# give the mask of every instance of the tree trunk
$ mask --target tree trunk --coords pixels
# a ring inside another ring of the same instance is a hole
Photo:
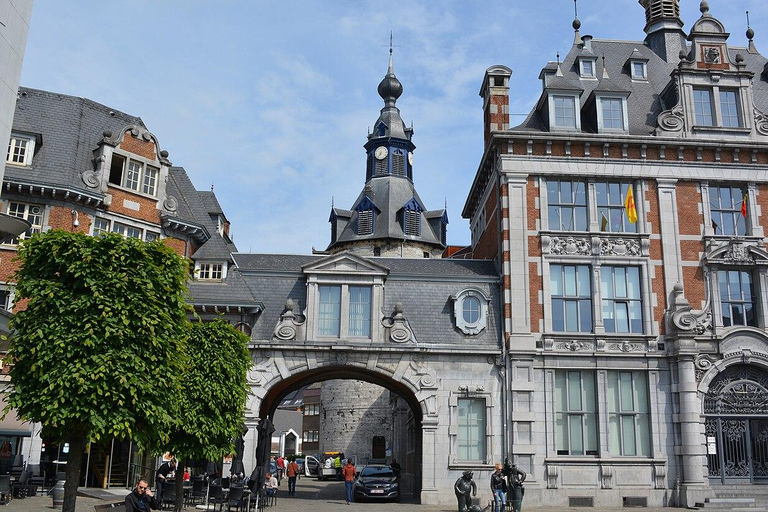
[[[183,507],[184,500],[183,491],[183,477],[185,469],[188,463],[188,458],[182,458],[178,460],[175,477],[175,512],[181,512]]]
[[[85,434],[79,433],[72,433],[69,439],[69,451],[66,469],[66,476],[65,489],[62,512],[75,512],[76,508],[76,502],[77,490],[79,483],[81,463],[86,440]]]

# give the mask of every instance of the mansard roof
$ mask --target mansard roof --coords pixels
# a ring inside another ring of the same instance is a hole
[[[242,276],[237,272],[229,271],[225,280],[220,282],[190,281],[188,287],[189,303],[195,306],[218,307],[234,307],[263,309],[263,304],[255,299]]]
[[[87,99],[24,87],[20,87],[13,121],[12,130],[37,137],[33,165],[29,167],[6,165],[5,182],[20,182],[82,191],[91,195],[98,194],[84,184],[81,178],[82,171],[94,168],[93,151],[104,137],[104,132],[120,133],[123,128],[130,125],[146,128],[141,118],[127,114]]]
[[[483,260],[418,259],[365,257],[346,252],[330,256],[238,253],[233,255],[237,268],[253,295],[263,302],[264,310],[259,316],[253,331],[253,340],[269,340],[289,298],[295,303],[294,314],[304,313],[307,306],[307,290],[305,269],[328,262],[348,258],[352,261],[367,261],[369,269],[389,269],[385,281],[385,297],[381,312],[376,311],[373,316],[377,319],[392,313],[397,302],[403,303],[405,316],[419,344],[451,345],[463,348],[496,349],[499,343],[501,320],[499,308],[500,278],[493,261]],[[452,318],[452,308],[447,306],[451,297],[469,287],[480,290],[491,299],[487,328],[477,335],[469,338],[456,328]],[[349,276],[357,275],[350,268]]]

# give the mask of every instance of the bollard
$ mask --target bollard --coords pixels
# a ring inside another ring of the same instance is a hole
[[[64,488],[65,480],[58,480],[55,485],[53,489],[53,509],[62,509],[63,505],[65,491]]]

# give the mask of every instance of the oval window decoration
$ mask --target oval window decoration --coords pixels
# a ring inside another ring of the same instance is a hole
[[[456,327],[466,335],[476,335],[485,329],[489,299],[480,291],[476,289],[465,289],[456,295],[451,297],[453,301],[454,317],[456,323]]]

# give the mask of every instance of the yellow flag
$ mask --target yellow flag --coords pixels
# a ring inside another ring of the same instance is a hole
[[[634,198],[633,191],[631,183],[628,188],[625,200],[625,207],[627,218],[630,223],[634,223],[638,220],[637,213]]]

